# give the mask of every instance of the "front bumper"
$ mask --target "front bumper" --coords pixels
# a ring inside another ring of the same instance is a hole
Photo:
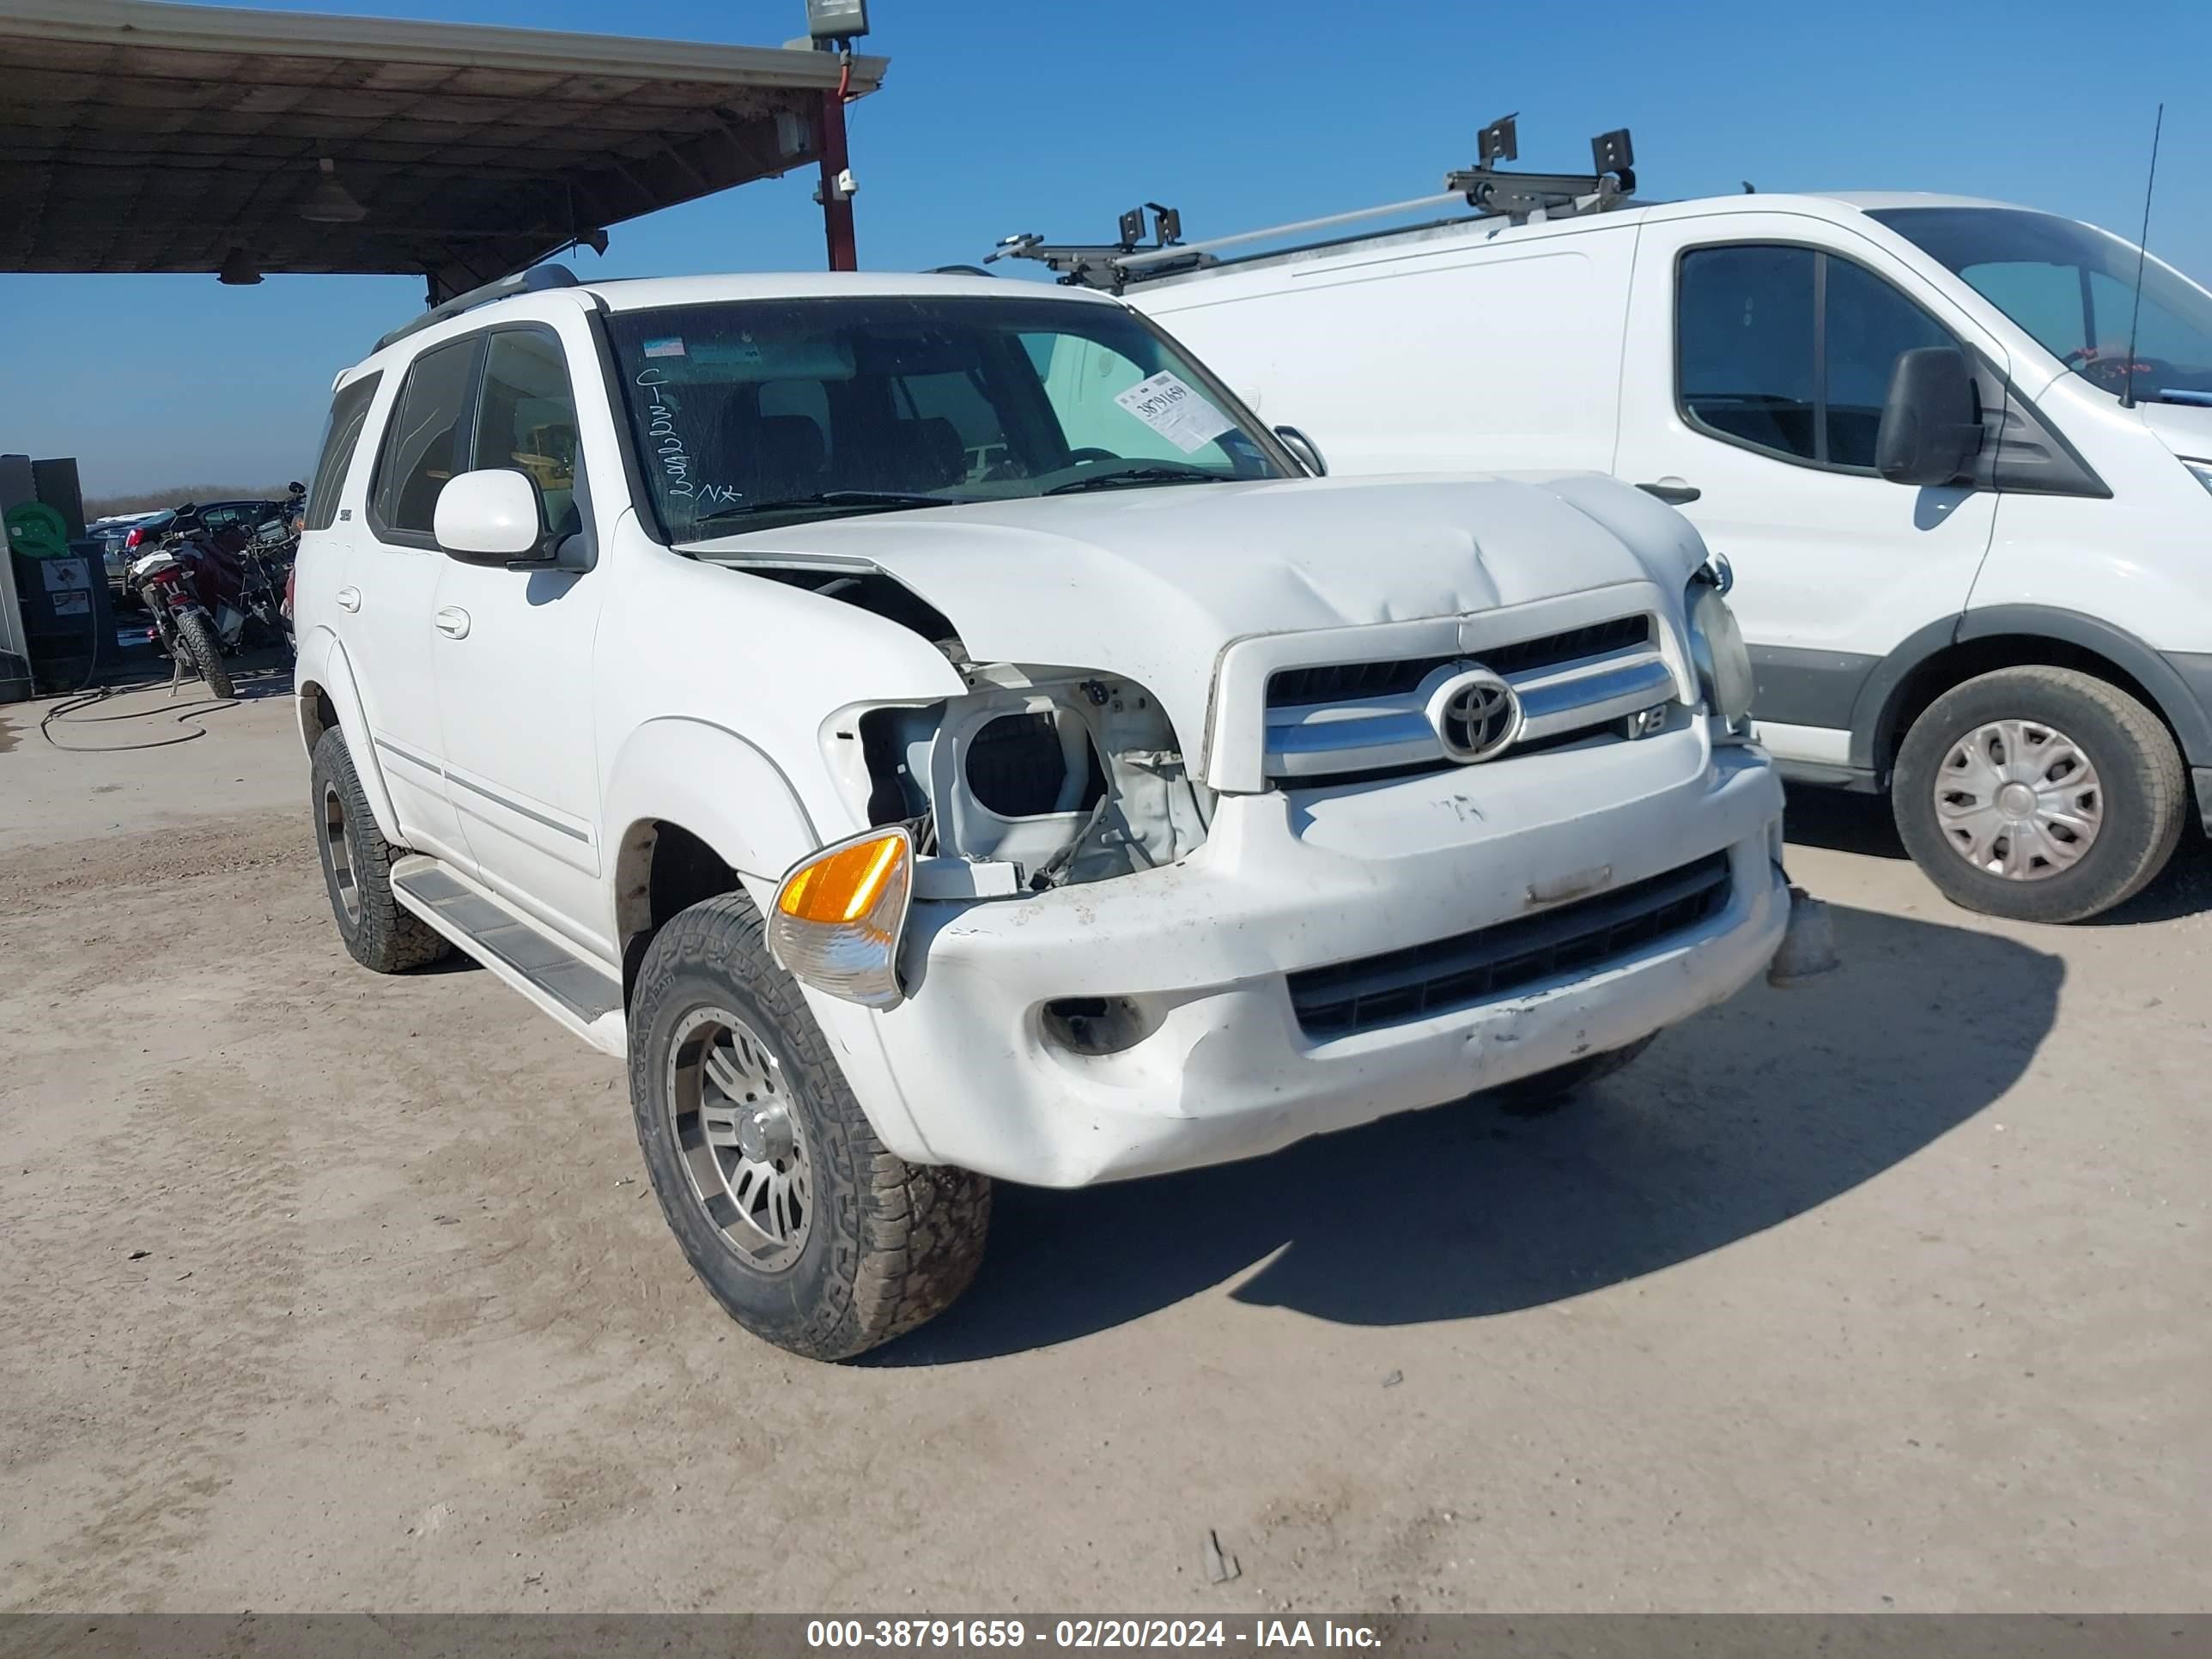
[[[1206,845],[1177,866],[1010,901],[916,903],[905,949],[908,1001],[872,1019],[885,1064],[848,1069],[870,1117],[902,1154],[1033,1184],[1069,1187],[1258,1155],[1310,1135],[1446,1101],[1637,1041],[1730,995],[1764,969],[1784,935],[1790,904],[1778,866],[1782,789],[1760,750],[1711,747],[1698,725],[1632,745],[1528,756],[1509,765],[1340,790],[1223,797]],[[1719,910],[1639,948],[1468,1006],[1326,1037],[1303,1030],[1292,1008],[1288,975],[1485,929],[1541,908],[1531,901],[1596,880],[1614,890],[1724,851],[1729,888]],[[1127,1000],[1146,1035],[1109,1054],[1079,1053],[1046,1016],[1047,1004],[1070,997]]]

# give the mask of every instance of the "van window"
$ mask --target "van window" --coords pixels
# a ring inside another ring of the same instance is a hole
[[[381,375],[380,371],[364,375],[342,386],[333,398],[308,495],[305,529],[326,530],[335,523],[339,498]]]
[[[1879,422],[1897,358],[1905,351],[1928,346],[1958,346],[1956,338],[1888,282],[1849,260],[1800,246],[1735,245],[1691,251],[1682,258],[1678,294],[1678,389],[1682,409],[1691,422],[1732,441],[1809,464],[1860,472],[1873,470]]]
[[[1916,207],[1875,210],[1869,216],[1911,240],[2002,310],[2069,368],[2106,393],[2196,404],[2212,394],[2212,293],[2131,243],[2103,230],[2046,214],[2014,208]]]
[[[431,348],[415,361],[396,403],[380,458],[372,506],[378,530],[402,539],[431,537],[435,504],[444,483],[465,467],[464,419],[478,337],[473,337]]]
[[[1826,448],[1823,459],[1833,465],[1871,469],[1875,464],[1876,434],[1897,358],[1905,351],[1925,347],[1956,346],[1955,338],[1888,283],[1848,260],[1830,258],[1827,264],[1823,320]]]
[[[576,504],[579,434],[575,402],[558,339],[548,330],[512,327],[491,333],[487,349],[471,466],[523,471],[538,484],[544,501],[547,526],[557,535],[575,534],[582,526]]]
[[[1816,253],[1800,247],[1737,246],[1693,250],[1681,261],[1678,303],[1678,370],[1682,405],[1694,422],[1751,446],[1812,461],[1820,449],[1816,427],[1814,289]]]

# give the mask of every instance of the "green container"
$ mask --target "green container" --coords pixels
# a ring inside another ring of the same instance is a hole
[[[8,510],[5,516],[10,543],[15,551],[33,558],[53,558],[70,556],[69,526],[63,514],[43,501],[24,501]]]

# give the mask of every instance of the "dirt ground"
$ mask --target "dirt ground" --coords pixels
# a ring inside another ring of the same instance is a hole
[[[2212,1227],[2209,1224],[2212,865],[2203,848],[2110,925],[2061,930],[1996,926],[1947,908],[1900,855],[1878,804],[1808,795],[1793,803],[1794,874],[1833,902],[1847,969],[1817,990],[1747,993],[1663,1038],[1645,1060],[1560,1115],[1516,1119],[1480,1100],[1396,1120],[1234,1168],[1068,1195],[1002,1188],[988,1262],[969,1297],[939,1323],[859,1367],[811,1367],[748,1339],[695,1287],[642,1181],[619,1071],[473,969],[377,980],[349,962],[327,919],[286,700],[265,680],[239,707],[184,713],[159,690],[111,702],[55,730],[76,745],[209,733],[161,749],[65,755],[40,738],[38,708],[0,709],[0,1609],[1325,1610],[2212,1609]],[[1243,1571],[1208,1583],[1209,1529]]]

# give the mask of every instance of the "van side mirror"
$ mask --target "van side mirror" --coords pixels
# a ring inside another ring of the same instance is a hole
[[[548,538],[543,496],[535,480],[518,469],[484,469],[458,474],[443,485],[434,507],[433,529],[436,543],[450,556],[465,562],[497,565],[538,557]]]
[[[1915,486],[1942,486],[1960,482],[1981,445],[1983,434],[1977,388],[1964,352],[1951,347],[1929,347],[1904,351],[1896,361],[1876,435],[1875,469],[1889,482]]]
[[[1326,476],[1328,470],[1325,461],[1317,446],[1299,428],[1291,426],[1277,426],[1274,434],[1310,476],[1317,477]]]

